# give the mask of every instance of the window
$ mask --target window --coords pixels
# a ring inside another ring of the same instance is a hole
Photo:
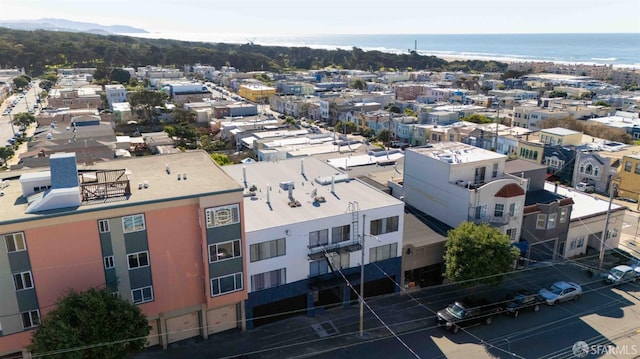
[[[509,238],[510,241],[513,242],[516,240],[517,230],[516,228],[510,228],[512,229],[507,229],[506,234]]]
[[[370,249],[370,263],[373,262],[385,260],[391,258],[397,257],[397,243],[391,243],[391,244],[375,247]]]
[[[568,208],[561,208],[560,211],[560,215],[559,222],[561,223],[565,223],[567,219]]]
[[[486,217],[487,207],[487,205],[481,205],[475,207],[475,219],[482,219]]]
[[[312,231],[314,232],[309,232],[309,248],[311,248],[326,245],[328,244],[328,229],[322,229],[324,230]]]
[[[636,163],[635,170],[635,174],[640,174],[640,163],[638,163],[637,165]]]
[[[504,211],[504,204],[495,204],[494,213],[494,217],[503,217]]]
[[[208,228],[221,226],[234,224],[239,223],[239,205],[237,204],[226,206],[211,208],[205,210],[206,220]]]
[[[492,178],[493,178],[497,177],[498,173],[498,168],[499,164],[498,163],[494,163],[493,166],[492,174]]]
[[[23,233],[21,231],[16,233],[8,234],[4,235],[5,242],[7,249],[7,253],[22,251],[26,250],[26,246]]]
[[[350,240],[350,225],[344,225],[346,226],[334,227],[332,229],[332,234],[331,241],[332,243],[336,243]]]
[[[547,215],[545,214],[538,214],[537,216],[536,225],[536,229],[546,229]]]
[[[398,231],[399,221],[399,216],[391,217],[370,221],[370,235],[378,235]]]
[[[584,242],[585,238],[584,236],[580,236],[579,238],[578,236],[577,243],[577,247],[579,248],[584,246]]]
[[[144,287],[131,290],[133,304],[139,304],[147,302],[150,302],[154,300],[153,295],[153,291],[152,286],[148,286]]]
[[[241,256],[241,243],[240,239],[231,241],[225,242],[209,245],[209,262],[211,263],[228,259],[239,257]]]
[[[318,260],[309,262],[310,264],[310,270],[309,268],[310,277],[312,277],[328,273],[328,264],[325,258],[324,259]]]
[[[483,184],[485,180],[485,177],[486,167],[479,167],[475,168],[474,181],[474,185]]]
[[[510,217],[514,217],[515,215],[516,204],[515,203],[511,203],[509,207],[509,215]]]
[[[554,229],[556,226],[556,221],[557,215],[556,213],[552,213],[548,215],[547,229]]]
[[[220,295],[231,292],[238,291],[243,289],[242,273],[237,273],[229,275],[215,278],[211,278],[211,293],[212,297]]]
[[[340,254],[336,253],[332,253],[328,255],[328,260],[332,267],[332,268],[337,269],[348,268],[349,266],[349,253],[344,253]]]
[[[572,250],[576,248],[576,244],[577,240],[575,239],[573,239],[570,241],[569,248]]]
[[[587,164],[586,168],[585,169],[585,173],[591,175],[593,171],[593,166],[591,164]]]
[[[564,166],[565,162],[561,160],[554,156],[555,157],[546,157],[545,160],[545,164],[549,167],[555,169],[560,169]]]
[[[251,285],[253,291],[258,291],[264,289],[275,287],[286,283],[286,268],[281,268],[273,271],[257,274],[251,276]]]
[[[284,238],[254,244],[250,246],[250,261],[253,262],[271,258],[286,255],[286,242]]]
[[[130,254],[128,256],[128,265],[129,269],[133,269],[143,267],[145,267],[149,265],[148,254],[147,250],[143,252],[141,252]]]
[[[31,310],[33,311],[22,312],[21,314],[22,318],[23,328],[26,329],[32,328],[38,326],[40,323],[40,315],[39,310]]]
[[[109,269],[114,268],[114,256],[107,256],[103,258],[104,265],[104,269]]]
[[[108,220],[100,220],[98,221],[99,231],[101,233],[106,233],[110,232],[109,228],[109,224]]]
[[[631,172],[632,164],[630,161],[626,161],[625,164],[624,170],[627,172]]]
[[[124,233],[128,233],[145,230],[145,223],[143,214],[136,214],[138,215],[127,216],[122,218]]]
[[[618,229],[614,229],[612,230],[608,230],[607,233],[606,239],[614,238],[618,236]]]
[[[13,275],[14,283],[16,291],[17,290],[21,290],[33,288],[33,283],[31,273],[30,271],[25,271],[27,272],[15,273]]]

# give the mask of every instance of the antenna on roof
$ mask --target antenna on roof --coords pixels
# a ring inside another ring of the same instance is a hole
[[[246,189],[247,186],[247,181],[246,166],[244,166],[242,167],[243,175],[243,182]]]

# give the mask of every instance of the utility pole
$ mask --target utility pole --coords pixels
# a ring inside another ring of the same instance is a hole
[[[365,267],[364,263],[365,257],[365,241],[366,233],[365,235],[366,226],[365,215],[363,214],[362,246],[361,261],[360,294],[359,301],[360,299],[359,314],[360,319],[359,326],[359,334],[360,338],[364,338],[363,329],[364,325],[363,321],[364,307],[364,280],[365,278],[364,273]]]
[[[614,184],[610,182],[611,184],[609,190],[609,201],[607,213],[605,223],[604,230],[601,237],[601,241],[599,257],[599,269],[601,270],[603,266],[604,256],[605,240],[606,242],[610,216],[613,197],[614,188]]]

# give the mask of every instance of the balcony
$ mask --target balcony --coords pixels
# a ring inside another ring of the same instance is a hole
[[[468,217],[468,221],[473,223],[476,224],[481,224],[485,223],[490,225],[493,226],[500,226],[508,224],[509,222],[510,217],[506,214],[502,216],[484,216],[479,218],[475,218],[475,216],[470,216]]]
[[[362,249],[362,243],[358,240],[350,240],[341,242],[309,247],[309,251],[308,255],[310,260],[317,260],[325,257],[325,253],[339,253],[337,254],[348,253],[358,251]]]

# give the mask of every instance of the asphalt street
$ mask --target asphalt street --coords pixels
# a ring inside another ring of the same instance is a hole
[[[572,346],[580,340],[593,345],[615,345],[619,343],[640,341],[640,282],[625,284],[618,287],[606,286],[600,277],[590,277],[582,266],[571,262],[546,265],[513,273],[500,286],[470,289],[449,285],[432,287],[367,299],[364,319],[365,337],[359,337],[359,313],[357,305],[329,309],[313,317],[300,316],[263,326],[247,332],[236,330],[214,335],[205,341],[194,339],[170,345],[167,350],[153,349],[141,354],[137,358],[328,358],[483,358],[573,358]],[[583,285],[584,294],[578,300],[551,306],[544,305],[539,312],[523,312],[518,318],[502,315],[497,316],[491,325],[477,325],[453,334],[436,325],[435,313],[451,302],[470,294],[486,296],[495,300],[503,298],[505,294],[515,289],[527,288],[535,291],[557,280],[570,280]],[[629,352],[634,348],[640,352],[640,346],[631,348],[631,344],[624,344]]]

